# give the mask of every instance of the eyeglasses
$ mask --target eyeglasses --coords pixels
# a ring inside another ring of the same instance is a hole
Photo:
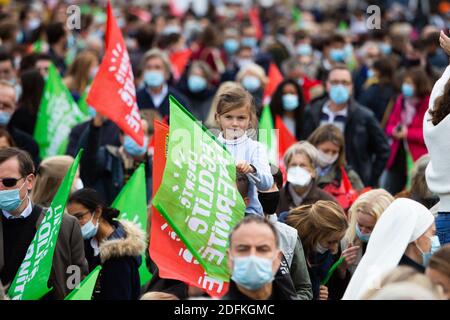
[[[73,216],[79,220],[80,220],[87,214],[92,212],[89,210],[88,210],[84,212],[74,213]]]
[[[17,183],[20,180],[24,178],[25,177],[20,177],[22,178],[6,178],[0,179],[0,183],[1,181],[3,185],[5,187],[14,187]]]

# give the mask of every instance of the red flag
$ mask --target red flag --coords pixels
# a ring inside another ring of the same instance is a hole
[[[114,17],[110,2],[108,2],[107,11],[106,51],[98,72],[93,82],[87,98],[87,103],[95,109],[101,114],[105,116],[118,125],[124,132],[135,140],[138,144],[143,145],[144,141],[144,134],[141,119],[136,101],[136,92],[134,84],[134,78],[129,57],[123,37]]]
[[[256,29],[256,37],[259,41],[262,38],[263,34],[263,29],[259,14],[259,11],[257,7],[254,7],[250,9],[248,14],[251,25]]]
[[[228,284],[209,277],[205,273],[201,265],[195,260],[193,256],[176,234],[156,209],[152,206],[151,235],[149,250],[152,259],[158,267],[160,277],[164,278],[180,280],[190,285],[203,289],[210,295],[214,297],[222,297],[228,290]],[[161,183],[166,162],[167,144],[169,132],[169,126],[155,119],[154,124],[154,147],[153,170],[153,196],[155,195]]]
[[[169,57],[173,68],[173,73],[175,80],[179,80],[185,69],[192,55],[192,50],[190,49],[187,49],[183,50],[177,51],[170,53]]]
[[[275,63],[271,63],[269,67],[269,71],[268,74],[269,80],[268,84],[265,89],[263,97],[264,102],[267,103],[267,101],[266,100],[271,98],[279,84],[283,81],[283,77],[280,71]]]
[[[276,115],[275,120],[275,127],[278,131],[278,144],[279,156],[278,160],[280,169],[283,174],[284,180],[286,179],[286,169],[283,161],[283,157],[288,148],[297,142],[296,138],[291,133],[284,123],[279,115]]]

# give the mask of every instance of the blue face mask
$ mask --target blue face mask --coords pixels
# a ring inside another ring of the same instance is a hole
[[[7,125],[10,121],[12,114],[8,112],[4,111],[0,111],[0,125]]]
[[[304,44],[300,44],[296,47],[296,51],[298,55],[303,56],[308,56],[312,54],[312,49],[311,45],[302,43]]]
[[[244,76],[244,78],[242,80],[242,84],[244,88],[250,92],[253,92],[259,89],[261,85],[261,80],[260,82],[259,78],[252,76]]]
[[[434,245],[434,250],[438,250],[440,245],[439,240],[438,238],[436,242],[436,239],[434,239],[439,237],[435,236],[430,237],[428,236],[431,242],[431,248],[429,252],[423,252],[423,251],[415,242],[416,246],[421,253],[422,257],[422,264],[426,269],[427,265],[428,267],[429,261],[434,252],[433,249],[433,243]]]
[[[373,69],[368,69],[367,72],[367,78],[373,78],[375,77],[375,73],[374,73]]]
[[[332,101],[339,105],[340,104],[346,103],[349,99],[349,90],[343,85],[335,85],[331,86],[329,94]]]
[[[22,203],[25,200],[26,196],[22,199],[20,197],[20,191],[25,184],[26,180],[20,188],[5,190],[0,191],[0,209],[9,212],[11,212],[17,209]]]
[[[359,239],[363,242],[368,242],[371,234],[370,233],[368,234],[363,234],[360,229],[357,223],[356,225],[356,234]]]
[[[431,250],[431,254],[433,254],[440,249],[441,245],[440,244],[439,237],[436,235],[432,237],[432,243]]]
[[[94,107],[88,106],[88,115],[92,118],[94,118],[96,115],[97,114],[96,109],[92,108]]]
[[[385,55],[389,55],[392,51],[392,48],[390,44],[385,43],[381,43],[379,47],[380,47],[381,52]]]
[[[402,86],[402,93],[405,97],[409,98],[414,96],[414,88],[411,84],[405,83],[403,83]]]
[[[257,45],[257,39],[253,37],[245,37],[243,38],[242,38],[241,42],[243,46],[248,47],[255,48]]]
[[[153,70],[149,71],[145,71],[144,76],[144,82],[150,87],[157,87],[161,86],[164,82],[164,76],[162,72],[160,71],[156,71]]]
[[[188,79],[188,87],[191,92],[197,93],[202,91],[206,89],[207,85],[207,83],[206,79],[200,76],[195,75],[191,75]]]
[[[224,41],[224,48],[227,54],[231,55],[235,53],[236,53],[239,48],[239,42],[235,39],[229,38]]]
[[[139,146],[130,136],[126,135],[125,134],[124,141],[124,148],[127,153],[132,156],[140,156],[144,154],[147,150],[148,142],[148,138],[144,136],[144,144],[143,146]]]
[[[284,110],[288,111],[292,111],[298,108],[299,104],[298,100],[298,96],[293,94],[284,94],[282,97],[282,101]]]
[[[236,257],[232,258],[234,263],[231,279],[241,286],[249,290],[256,290],[260,288],[264,285],[272,281],[274,277],[272,269],[272,265],[273,259],[262,258],[252,255],[248,256],[242,257]]]
[[[94,226],[93,221],[95,214],[93,214],[92,217],[89,222],[88,222],[84,225],[81,228],[82,235],[85,240],[93,238],[97,233],[99,225],[99,223],[97,220],[97,225],[95,225]]]
[[[330,59],[335,62],[344,62],[346,57],[346,54],[344,50],[342,49],[331,49],[330,52]]]

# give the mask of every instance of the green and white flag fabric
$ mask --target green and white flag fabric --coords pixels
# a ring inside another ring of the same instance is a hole
[[[96,282],[102,267],[101,265],[98,265],[80,284],[78,288],[76,288],[68,294],[64,300],[91,300],[92,298],[93,291],[95,287]]]
[[[36,127],[34,133],[34,137],[38,144],[40,149],[40,157],[43,159],[49,156],[64,154],[66,150],[68,142],[68,137],[72,128],[77,124],[90,118],[84,113],[80,109],[67,88],[64,84],[55,66],[51,64],[37,116]]]
[[[146,188],[145,165],[141,164],[135,171],[114,201],[112,207],[120,211],[119,220],[126,220],[137,224],[146,235],[147,231],[148,220],[147,215],[147,203]],[[142,254],[142,262],[139,271],[141,285],[145,284],[150,280],[152,276],[146,266],[145,259],[145,254]]]
[[[228,282],[231,274],[227,262],[228,235],[233,227],[244,217],[245,205],[236,187],[236,174],[235,161],[231,155],[220,142],[187,111],[176,99],[170,96],[170,128],[167,160],[162,182],[152,202],[165,219],[208,274],[209,276]]]
[[[83,150],[81,149],[75,159],[65,176],[32,241],[21,264],[17,273],[8,290],[8,296],[14,300],[37,300],[41,298],[51,290],[47,285],[51,270],[54,252],[67,200],[68,199]]]
[[[274,123],[269,104],[263,107],[259,123],[258,137],[258,141],[267,147],[268,153],[269,162],[276,165],[278,164],[278,149],[276,132],[274,129]]]

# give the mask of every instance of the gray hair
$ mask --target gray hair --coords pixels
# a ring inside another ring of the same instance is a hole
[[[302,154],[309,158],[313,167],[316,168],[318,165],[318,158],[319,160],[317,148],[307,141],[300,141],[288,148],[288,149],[284,155],[283,161],[287,169],[289,163],[294,155],[298,154]]]
[[[149,59],[154,58],[159,58],[162,60],[168,76],[170,76],[171,72],[171,65],[170,60],[168,54],[164,51],[160,49],[156,48],[155,48],[148,50],[143,56],[141,64],[142,68],[144,68],[145,64]]]

